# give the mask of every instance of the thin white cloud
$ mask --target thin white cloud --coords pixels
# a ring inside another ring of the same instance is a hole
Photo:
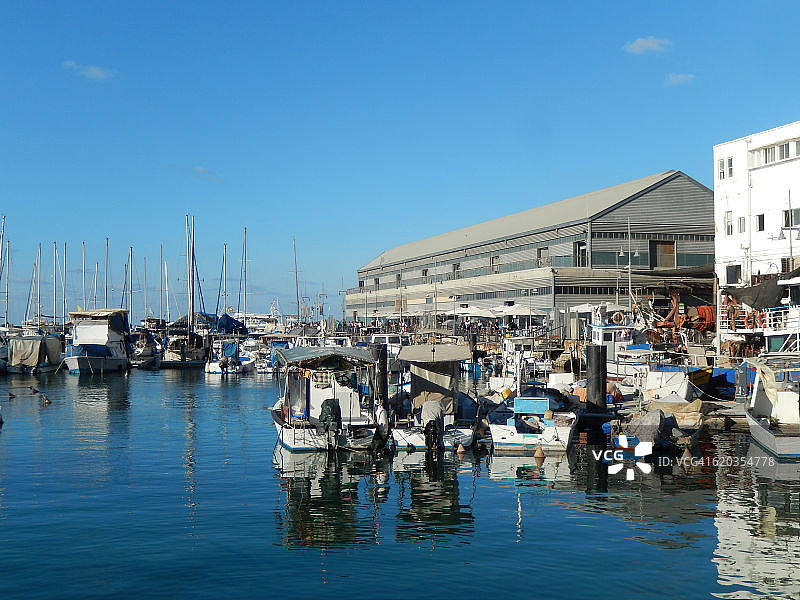
[[[215,182],[216,183],[221,183],[222,179],[209,169],[202,166],[195,166],[193,169],[197,177],[202,180]]]
[[[77,63],[73,60],[67,60],[62,62],[62,67],[67,70],[71,71],[84,78],[98,81],[102,81],[110,79],[116,75],[116,70],[94,65],[82,65]]]
[[[649,52],[660,52],[666,49],[671,43],[671,41],[665,38],[658,38],[651,36],[644,38],[638,38],[632,42],[627,43],[623,46],[623,50],[629,53],[636,54],[643,54]]]
[[[666,79],[666,84],[672,86],[679,85],[683,85],[691,83],[695,78],[695,74],[691,74],[669,73]]]

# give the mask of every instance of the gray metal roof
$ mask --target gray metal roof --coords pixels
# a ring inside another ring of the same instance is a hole
[[[592,217],[675,177],[680,171],[670,170],[606,188],[533,208],[520,212],[399,246],[386,251],[359,269],[364,270],[476,245],[536,231],[547,230]]]

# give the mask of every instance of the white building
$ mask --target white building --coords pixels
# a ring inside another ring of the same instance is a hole
[[[800,164],[800,121],[716,145],[713,150],[714,166],[714,205],[716,230],[715,247],[715,268],[720,286],[749,286],[759,282],[766,275],[787,272],[800,265]]]

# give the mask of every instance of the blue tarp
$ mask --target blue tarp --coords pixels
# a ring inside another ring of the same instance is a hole
[[[216,326],[216,331],[222,333],[240,335],[247,335],[248,331],[244,324],[225,313],[218,320]]]

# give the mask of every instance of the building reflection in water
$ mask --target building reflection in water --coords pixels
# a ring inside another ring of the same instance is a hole
[[[714,521],[719,535],[713,561],[717,566],[719,584],[740,589],[726,597],[761,597],[762,593],[774,597],[800,598],[800,462],[779,461],[751,442],[747,450],[745,467],[735,465],[739,452],[723,451],[718,455],[726,460],[717,469],[717,509]],[[741,588],[751,589],[754,594],[742,595]]]

